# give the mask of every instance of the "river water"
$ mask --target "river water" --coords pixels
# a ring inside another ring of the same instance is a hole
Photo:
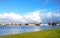
[[[4,35],[17,34],[28,32],[32,32],[45,30],[50,29],[56,28],[60,28],[60,26],[0,26],[0,36]]]

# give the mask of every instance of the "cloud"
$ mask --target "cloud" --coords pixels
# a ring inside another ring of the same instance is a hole
[[[29,13],[24,15],[13,13],[15,12],[7,13],[0,14],[0,20],[2,20],[4,22],[40,22],[41,20],[39,14],[40,11],[37,11],[33,12],[27,12]]]
[[[11,12],[11,13],[3,13],[3,14],[0,14],[0,22],[21,22],[21,23],[27,23],[28,22],[28,23],[37,23],[37,22],[48,22],[52,20],[52,21],[60,21],[60,13],[59,12],[58,13],[53,13],[53,12],[43,12],[44,10],[41,11],[41,10],[37,10],[37,11],[29,12],[27,14],[24,15],[21,15],[21,14],[16,14],[17,13]],[[42,12],[43,12],[43,13]],[[57,20],[56,20],[57,19]]]
[[[16,14],[12,12],[13,13],[6,13],[0,14],[0,20],[2,18],[3,20],[10,21],[8,20],[15,21],[24,22],[23,16],[22,16],[18,14]]]
[[[41,22],[40,13],[40,11],[37,11],[33,12],[29,12],[29,13],[25,15],[25,18],[27,19],[28,23],[29,21],[34,22]]]
[[[41,17],[42,21],[49,22],[52,20],[53,22],[57,22],[60,21],[59,18],[60,20],[60,13],[58,13],[48,12],[44,14],[42,14],[42,19]]]

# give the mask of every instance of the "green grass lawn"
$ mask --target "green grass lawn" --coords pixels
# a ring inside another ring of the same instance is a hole
[[[54,29],[46,30],[35,32],[29,32],[21,34],[16,34],[3,36],[0,36],[0,38],[60,38],[60,28],[56,28]]]

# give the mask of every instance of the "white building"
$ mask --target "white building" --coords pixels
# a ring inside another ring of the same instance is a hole
[[[40,26],[50,26],[47,24],[40,24]]]

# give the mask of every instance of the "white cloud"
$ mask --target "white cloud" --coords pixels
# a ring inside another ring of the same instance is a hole
[[[0,19],[3,19],[4,21],[8,21],[11,20],[9,21],[20,22],[30,22],[28,21],[33,22],[40,22],[41,20],[39,14],[40,11],[37,11],[33,12],[28,12],[28,14],[23,15],[25,16],[22,15],[11,12],[12,13],[6,13],[0,14]],[[6,19],[7,19],[8,20],[6,20]]]
[[[56,17],[60,17],[60,13],[55,13],[54,16]]]
[[[0,22],[3,22],[1,21],[6,22],[25,22],[23,23],[28,22],[39,22],[46,21],[53,18],[53,19],[57,20],[54,18],[60,19],[60,13],[51,13],[53,12],[42,13],[43,9],[42,11],[40,10],[36,10],[38,11],[28,12],[28,13],[24,15],[13,13],[15,12],[7,13],[0,14]]]
[[[37,22],[41,22],[40,13],[40,11],[37,11],[33,12],[29,12],[29,13],[25,15],[25,18],[28,20],[26,21],[30,21],[35,22],[33,21]]]
[[[53,15],[51,14],[53,13],[49,12],[45,15],[49,18]]]
[[[0,20],[1,18],[5,20],[8,19],[6,20],[17,21],[24,22],[23,16],[19,15],[20,14],[10,13],[3,13],[5,14],[0,14]]]

